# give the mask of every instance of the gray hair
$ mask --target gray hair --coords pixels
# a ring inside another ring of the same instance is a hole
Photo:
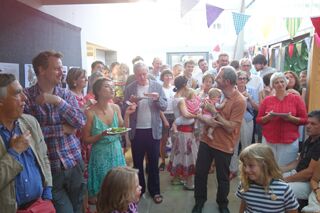
[[[146,65],[142,62],[137,62],[136,64],[135,62],[133,69],[135,75],[137,71],[138,70],[142,68],[144,68],[148,73],[148,69],[147,65]]]
[[[231,66],[224,66],[220,68],[220,71],[222,71],[223,69],[224,73],[223,71],[223,76],[224,80],[229,80],[231,85],[236,85],[237,77],[237,75],[235,69]]]
[[[273,84],[276,79],[282,78],[286,84],[287,85],[289,81],[286,77],[284,73],[282,72],[277,72],[273,73],[270,79],[270,85],[268,85],[272,88],[273,88]]]
[[[250,66],[252,66],[252,61],[248,58],[242,58],[240,61],[240,65],[241,67],[243,63],[248,62],[250,63]]]
[[[8,84],[9,86],[12,82],[16,80],[15,75],[6,73],[2,73],[4,74],[0,74],[0,99],[2,99],[6,97],[7,95],[7,90]]]

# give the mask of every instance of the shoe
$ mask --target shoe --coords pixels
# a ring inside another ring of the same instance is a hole
[[[184,184],[184,188],[183,186],[184,190],[190,191],[194,191],[194,187],[195,189],[194,185],[190,186],[189,186],[186,184]]]
[[[163,196],[159,194],[155,194],[157,195],[153,196],[153,201],[157,204],[163,203],[162,202],[163,200]]]
[[[230,213],[229,209],[227,208],[229,207],[219,207],[219,212],[222,213]]]
[[[205,204],[201,203],[196,203],[192,210],[192,213],[202,213],[203,205]]]
[[[165,169],[165,163],[161,163],[159,167],[159,171],[164,171]]]

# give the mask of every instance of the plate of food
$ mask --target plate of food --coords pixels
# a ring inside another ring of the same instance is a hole
[[[107,129],[107,134],[111,135],[115,135],[120,134],[127,132],[131,130],[131,128],[121,127],[113,127],[115,128],[111,128]]]
[[[291,114],[289,113],[280,113],[274,112],[270,112],[271,115],[278,116],[287,116]]]

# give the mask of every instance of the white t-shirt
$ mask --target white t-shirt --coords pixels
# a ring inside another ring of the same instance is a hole
[[[166,111],[163,113],[168,114],[172,114],[173,112],[173,101],[175,93],[173,90],[174,86],[171,86],[168,88],[163,87],[163,90],[167,99],[167,105],[168,103]]]
[[[259,92],[263,90],[264,86],[264,85],[263,81],[261,77],[253,74],[251,74],[250,77],[251,78],[249,82],[248,82],[246,86],[247,86],[253,89],[258,91]]]
[[[136,128],[139,129],[147,129],[151,128],[151,113],[149,105],[149,99],[143,99],[139,101],[138,100],[137,113],[137,119]],[[137,88],[137,97],[144,97],[144,93],[148,93],[149,89],[149,85],[143,86],[138,85]]]

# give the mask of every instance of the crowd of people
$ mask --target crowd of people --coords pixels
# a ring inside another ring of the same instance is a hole
[[[171,185],[183,185],[183,190],[194,191],[195,204],[190,212],[201,213],[207,199],[208,174],[215,171],[218,185],[216,199],[220,213],[228,213],[230,181],[237,176],[240,180],[236,195],[241,201],[240,212],[272,212],[320,212],[320,110],[307,113],[305,102],[306,92],[306,71],[301,71],[300,77],[293,71],[280,72],[267,66],[266,56],[259,54],[251,60],[246,58],[230,63],[228,54],[222,53],[215,62],[216,67],[211,69],[205,59],[198,60],[199,70],[195,71],[196,64],[192,59],[171,67],[156,56],[150,68],[139,55],[132,60],[133,74],[129,76],[129,66],[115,62],[109,67],[99,60],[92,63],[91,76],[82,68],[71,68],[66,77],[67,88],[61,87],[63,54],[52,51],[45,51],[38,54],[32,61],[37,79],[37,84],[24,89],[12,74],[0,74],[0,209],[7,213],[45,212],[80,212],[91,213],[90,205],[96,205],[97,213],[122,212],[138,212],[137,202],[147,192],[157,205],[165,199],[161,193],[160,182],[160,172],[168,171],[172,177]],[[126,165],[125,152],[130,146],[134,170]],[[110,131],[122,127],[127,130],[115,135]],[[170,154],[166,151],[166,144],[172,143]],[[254,66],[257,74],[251,72]]]

